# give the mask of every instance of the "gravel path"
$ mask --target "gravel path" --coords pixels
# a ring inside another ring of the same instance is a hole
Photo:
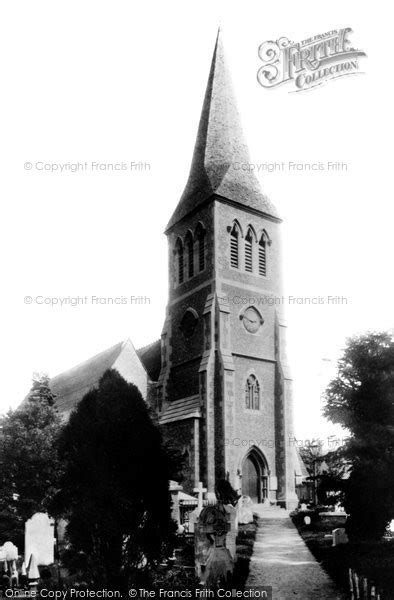
[[[250,563],[250,570],[246,586],[272,586],[273,590],[272,600],[288,600],[292,599],[307,600],[345,600],[347,596],[341,593],[327,574],[313,556],[300,536],[296,528],[289,517],[277,518],[273,515],[264,518],[263,514],[259,518],[253,552]]]

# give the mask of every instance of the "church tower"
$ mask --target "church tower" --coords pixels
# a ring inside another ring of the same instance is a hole
[[[179,203],[166,228],[169,253],[169,298],[162,336],[162,366],[158,384],[157,411],[164,435],[182,450],[186,463],[184,487],[191,492],[200,480],[212,495],[219,479],[227,479],[235,489],[250,496],[257,502],[272,501],[288,508],[296,506],[292,413],[291,381],[285,354],[285,325],[281,313],[281,263],[280,220],[274,207],[263,193],[255,176],[247,167],[250,161],[243,134],[219,33],[215,47],[188,182]]]

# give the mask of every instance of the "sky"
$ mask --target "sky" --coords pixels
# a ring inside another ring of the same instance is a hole
[[[289,356],[294,379],[295,431],[299,439],[324,438],[335,430],[321,417],[322,395],[348,337],[369,331],[393,328],[392,238],[393,208],[391,184],[392,78],[388,61],[392,34],[380,11],[353,1],[319,6],[311,2],[274,4],[250,1],[146,2],[88,0],[63,3],[39,0],[2,2],[0,25],[2,99],[1,169],[3,286],[1,320],[3,373],[0,412],[16,407],[29,390],[33,371],[45,371],[52,376],[130,336],[137,348],[160,337],[167,298],[167,252],[164,228],[179,199],[187,179],[217,28],[221,25],[224,46],[253,163],[260,164],[284,163],[286,168],[258,173],[263,189],[282,215],[285,294],[299,298],[339,296],[339,304],[286,304]],[[266,90],[257,82],[259,44],[285,36],[296,41],[342,27],[352,27],[352,44],[366,53],[358,75],[340,78],[305,93],[294,93],[291,85]],[[93,302],[92,298],[143,296],[150,301],[111,305]],[[134,169],[109,171],[95,165],[135,162]],[[340,170],[309,170],[308,164],[340,162]],[[53,165],[78,163],[88,168],[51,170]],[[86,297],[89,302],[72,306],[58,299]],[[58,298],[56,305],[45,303],[44,298]],[[289,168],[289,163],[301,164],[301,170]]]

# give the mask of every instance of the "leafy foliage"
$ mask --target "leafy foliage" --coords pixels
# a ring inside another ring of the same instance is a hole
[[[394,481],[392,475],[394,468],[394,340],[388,333],[369,333],[369,334],[351,339],[338,365],[338,376],[330,383],[326,393],[326,402],[324,413],[326,417],[348,429],[350,434],[343,451],[344,460],[350,464],[350,475],[344,486],[344,507],[350,515],[347,525],[348,533],[356,540],[381,538],[389,521],[394,518]]]
[[[23,404],[17,409],[8,413],[2,420],[1,436],[0,489],[0,531],[2,539],[9,539],[21,547],[25,521],[36,512],[46,511],[56,490],[60,472],[60,465],[57,459],[55,444],[61,426],[60,419],[54,407],[54,397],[50,389],[48,375],[35,374],[31,392]]]
[[[53,504],[53,509],[68,520],[67,534],[69,539],[68,565],[71,569],[84,571],[87,579],[98,585],[117,586],[120,581],[133,581],[139,568],[155,564],[167,551],[174,529],[174,524],[170,516],[170,497],[168,489],[169,471],[169,461],[162,445],[161,434],[151,420],[148,409],[137,387],[128,383],[115,371],[107,371],[100,380],[98,388],[86,394],[70,418],[59,439],[59,455],[65,466],[65,471],[61,481],[61,489]]]

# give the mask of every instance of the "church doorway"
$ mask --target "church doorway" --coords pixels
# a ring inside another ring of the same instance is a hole
[[[260,453],[253,450],[251,450],[244,459],[242,466],[242,494],[250,497],[254,503],[258,503],[262,502],[268,498],[268,471],[264,460]]]

